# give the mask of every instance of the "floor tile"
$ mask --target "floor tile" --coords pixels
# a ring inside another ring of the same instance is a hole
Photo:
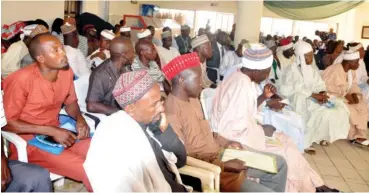
[[[369,170],[356,170],[358,171],[360,175],[363,179],[364,180],[368,182],[369,182]]]
[[[327,166],[317,165],[318,168],[321,175],[326,176],[334,176],[341,177],[341,176],[340,172],[336,169],[336,167],[331,166]]]
[[[352,169],[342,168],[338,168],[339,171],[346,182],[351,182],[360,184],[364,184],[366,183],[357,171]]]
[[[347,182],[347,184],[353,192],[369,192],[369,185],[367,184],[356,184],[358,183]]]
[[[347,182],[336,180],[325,180],[326,184],[328,187],[337,189],[341,191],[350,192],[351,190],[347,184],[345,183]]]

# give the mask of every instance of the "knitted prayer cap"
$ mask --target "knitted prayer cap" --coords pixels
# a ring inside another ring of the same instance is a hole
[[[269,48],[262,44],[258,43],[253,43],[248,47],[246,48],[243,54],[241,66],[249,69],[258,70],[263,70],[268,68],[272,66],[273,60],[273,56],[272,52]]]
[[[115,35],[112,30],[108,30],[106,29],[102,31],[101,31],[100,35],[104,37],[109,40],[111,40],[115,38]]]
[[[172,35],[170,31],[166,31],[162,33],[162,35],[161,33],[162,39],[167,38],[172,36]]]
[[[49,32],[47,28],[43,25],[37,25],[35,29],[33,29],[29,36],[31,38],[32,38],[39,34],[47,33]]]
[[[127,105],[132,104],[136,102],[142,98],[154,85],[156,83],[151,77],[146,70],[140,70],[136,71],[133,71],[125,73],[122,74],[117,81],[113,90],[113,95],[115,99],[122,108],[125,108]]]
[[[66,34],[71,33],[75,31],[76,31],[76,27],[73,25],[67,22],[65,24],[61,26],[61,28],[62,34]]]
[[[290,39],[284,38],[282,39],[281,39],[279,43],[280,43],[280,46],[283,51],[287,50],[293,47],[293,44]]]
[[[150,35],[151,35],[151,31],[148,29],[146,29],[141,32],[137,33],[137,38],[140,39],[147,37]]]
[[[201,65],[200,64],[200,59],[197,53],[196,52],[192,52],[194,53],[186,54],[182,55],[175,58],[162,68],[162,71],[166,78],[169,80],[173,79],[173,78],[181,72],[187,69]]]
[[[204,34],[204,35],[199,36],[192,40],[191,44],[193,49],[205,43],[210,42],[210,41],[207,36],[207,35]]]

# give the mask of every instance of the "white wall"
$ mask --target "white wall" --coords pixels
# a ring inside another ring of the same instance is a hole
[[[361,39],[362,27],[365,26],[369,26],[369,1],[367,1],[361,5],[356,9],[355,16],[355,20],[354,31],[355,31],[354,35],[354,39],[361,42],[365,45],[365,49],[369,44],[369,39]]]
[[[29,20],[42,19],[49,23],[50,28],[55,18],[59,17],[64,19],[64,1],[1,1],[2,6],[1,11],[1,24],[10,24],[16,21],[23,20]]]

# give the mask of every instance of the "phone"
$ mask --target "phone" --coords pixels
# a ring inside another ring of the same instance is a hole
[[[50,143],[56,144],[60,144],[59,143],[55,141],[53,137],[49,136],[48,136],[44,138],[44,140]],[[77,136],[78,134],[76,132],[70,131],[71,132]]]

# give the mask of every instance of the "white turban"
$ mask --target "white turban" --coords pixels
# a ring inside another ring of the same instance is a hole
[[[305,84],[306,84],[309,86],[311,86],[314,82],[314,78],[313,80],[314,74],[313,64],[307,65],[306,63],[304,54],[308,53],[313,51],[313,50],[310,44],[304,41],[300,40],[294,45],[294,51],[296,56],[295,61],[296,65],[301,65],[301,69],[303,76]]]
[[[131,28],[129,27],[121,27],[120,30],[120,32],[130,32],[131,30]]]
[[[139,33],[137,33],[137,38],[140,39],[147,37],[150,35],[151,35],[151,31],[148,29],[144,30],[143,32]]]
[[[254,70],[262,70],[267,69],[271,67],[273,63],[273,54],[271,50],[269,48],[262,44],[258,43],[252,43],[247,46],[244,47],[245,49],[243,53],[242,61],[239,67],[243,67]]]
[[[354,51],[350,49],[351,50],[345,51],[344,50],[343,56],[343,60],[355,60],[360,59],[360,55],[358,51]]]
[[[105,38],[110,40],[114,39],[115,35],[112,30],[106,30],[106,29],[100,32],[101,36],[105,37]]]

